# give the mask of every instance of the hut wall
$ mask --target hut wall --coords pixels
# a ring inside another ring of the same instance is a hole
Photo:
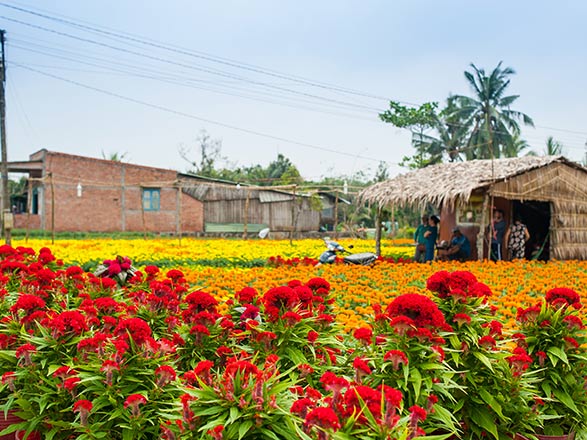
[[[292,210],[292,205],[293,201],[263,203],[257,198],[250,197],[249,204],[247,224],[263,224],[268,225],[271,230],[278,231],[289,231],[293,229]],[[210,223],[244,223],[245,217],[245,199],[233,200],[214,200],[205,202],[204,214],[205,222]],[[315,231],[319,230],[320,213],[310,209],[309,200],[301,199],[301,212],[299,212],[297,220],[296,231]],[[297,206],[294,209],[297,215]]]
[[[553,163],[546,167],[531,171],[494,185],[492,194],[515,200],[530,200],[551,202],[550,247],[550,258],[563,260],[574,259],[587,259],[587,174],[585,170],[572,167],[562,163]]]
[[[439,240],[445,240],[449,242],[452,238],[452,231],[457,225],[456,211],[455,208],[449,207],[443,207],[440,214],[441,220],[439,230]],[[459,227],[463,235],[467,237],[471,245],[471,260],[477,260],[477,236],[479,229],[479,225],[473,224],[458,224]]]

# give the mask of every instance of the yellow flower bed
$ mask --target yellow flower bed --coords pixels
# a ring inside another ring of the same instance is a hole
[[[248,269],[236,268],[215,268],[191,265],[178,267],[194,286],[217,296],[220,300],[227,299],[235,292],[248,285],[256,288],[261,292],[294,279],[306,281],[313,277],[321,276],[331,283],[333,294],[337,301],[338,320],[349,330],[361,325],[372,312],[371,305],[377,302],[385,306],[396,296],[403,293],[415,293],[428,294],[425,288],[427,278],[438,270],[466,270],[471,272],[482,282],[488,285],[493,291],[492,303],[499,308],[500,319],[506,327],[511,327],[517,307],[526,307],[535,303],[548,290],[555,287],[568,287],[577,291],[587,304],[587,262],[577,261],[543,263],[539,262],[475,262],[466,263],[400,264],[378,263],[370,267],[340,265],[304,266],[261,267]],[[62,259],[67,263],[100,260],[118,255],[128,256],[133,260],[174,260],[208,258],[254,259],[280,255],[286,258],[301,257],[316,257],[325,249],[321,240],[299,240],[290,245],[289,241],[265,240],[221,240],[183,239],[180,247],[177,239],[151,240],[59,240],[53,245],[46,241],[31,240],[27,243],[16,241],[12,245],[32,247],[36,250],[44,246],[50,247],[56,257]],[[409,258],[413,251],[412,247],[391,246],[389,240],[384,240],[382,251],[383,256],[402,253]],[[373,240],[346,240],[339,240],[344,247],[353,244],[356,252],[373,251]]]
[[[304,257],[316,258],[326,249],[322,239],[312,239],[294,240],[291,244],[289,240],[229,239],[208,239],[186,238],[181,240],[168,238],[170,239],[100,239],[88,240],[68,239],[56,240],[52,245],[50,240],[29,239],[27,243],[23,240],[13,240],[13,246],[23,246],[30,247],[38,251],[41,247],[49,247],[53,253],[67,263],[100,260],[118,255],[127,256],[133,260],[154,260],[215,259],[221,258],[250,260],[257,258],[265,259],[279,255],[285,258]],[[413,256],[414,248],[406,244],[406,239],[396,241],[384,239],[382,243],[382,254],[409,257]],[[374,243],[373,239],[341,239],[338,242],[345,247],[353,246],[352,252],[374,252]]]

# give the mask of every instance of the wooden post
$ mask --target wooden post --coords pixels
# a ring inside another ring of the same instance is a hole
[[[180,248],[182,244],[182,191],[181,182],[178,182],[177,187],[177,231],[179,244]]]
[[[293,198],[291,211],[292,221],[292,226],[290,232],[290,245],[293,245],[293,236],[296,225],[295,214],[295,207],[297,199],[296,192],[296,185],[294,185],[293,188]]]
[[[333,234],[333,236],[336,241],[337,237],[338,217],[338,204],[339,200],[338,191],[336,191],[335,201],[334,212]]]
[[[55,201],[54,182],[53,175],[52,171],[49,175],[50,179],[51,202],[51,243],[54,244],[55,232]]]
[[[248,223],[249,219],[248,216],[249,212],[250,194],[250,190],[248,187],[246,191],[246,196],[244,210],[244,214],[243,235],[243,239],[247,241],[248,231]]]
[[[485,193],[484,196],[481,215],[480,222],[479,231],[477,237],[477,246],[478,260],[483,260],[483,251],[485,236],[486,220],[489,202],[489,197],[488,193]],[[490,251],[490,243],[489,245],[489,253]]]
[[[139,187],[140,193],[139,193],[141,209],[142,221],[144,237],[145,241],[147,239],[147,235],[146,222],[144,205],[143,192],[143,187]]]
[[[25,242],[28,242],[29,237],[30,223],[30,217],[32,209],[32,180],[30,177],[28,181],[27,200],[27,212],[26,225]]]
[[[378,206],[377,211],[376,219],[375,238],[375,244],[376,252],[375,252],[378,257],[381,255],[381,245],[382,227],[381,223],[382,217],[382,207]]]

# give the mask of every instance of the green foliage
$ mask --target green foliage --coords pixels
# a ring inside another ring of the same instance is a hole
[[[423,104],[419,107],[410,107],[404,106],[394,101],[389,101],[390,108],[384,112],[379,114],[380,119],[384,122],[389,123],[400,128],[419,128],[424,129],[432,126],[436,119],[436,111],[438,104],[434,102],[426,103]]]

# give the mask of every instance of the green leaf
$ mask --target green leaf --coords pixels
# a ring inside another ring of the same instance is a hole
[[[473,407],[471,409],[471,418],[473,422],[486,431],[491,434],[494,438],[498,439],[499,437],[496,425],[494,421],[490,415],[486,410]]]
[[[473,355],[480,361],[492,372],[494,371],[491,362],[487,356],[486,356],[482,353],[475,351],[473,351]]]
[[[240,416],[240,412],[238,408],[236,407],[231,407],[229,412],[229,416],[227,422],[227,424],[231,424],[235,422]]]
[[[568,364],[568,359],[566,354],[565,351],[558,347],[549,347],[547,350],[547,354],[548,354],[551,361],[555,366],[557,363],[556,359],[553,359],[553,356],[559,359],[565,363],[566,364]]]
[[[238,430],[239,440],[243,438],[247,433],[253,425],[253,422],[250,420],[244,420],[239,426]]]
[[[579,410],[575,404],[573,400],[567,393],[562,390],[558,389],[554,389],[553,392],[556,398],[568,408],[572,410],[574,412],[578,414],[582,414]]]
[[[494,412],[498,414],[501,419],[504,419],[505,417],[502,412],[502,410],[501,406],[487,390],[483,388],[479,390],[479,394],[485,403],[486,403],[492,408]]]

